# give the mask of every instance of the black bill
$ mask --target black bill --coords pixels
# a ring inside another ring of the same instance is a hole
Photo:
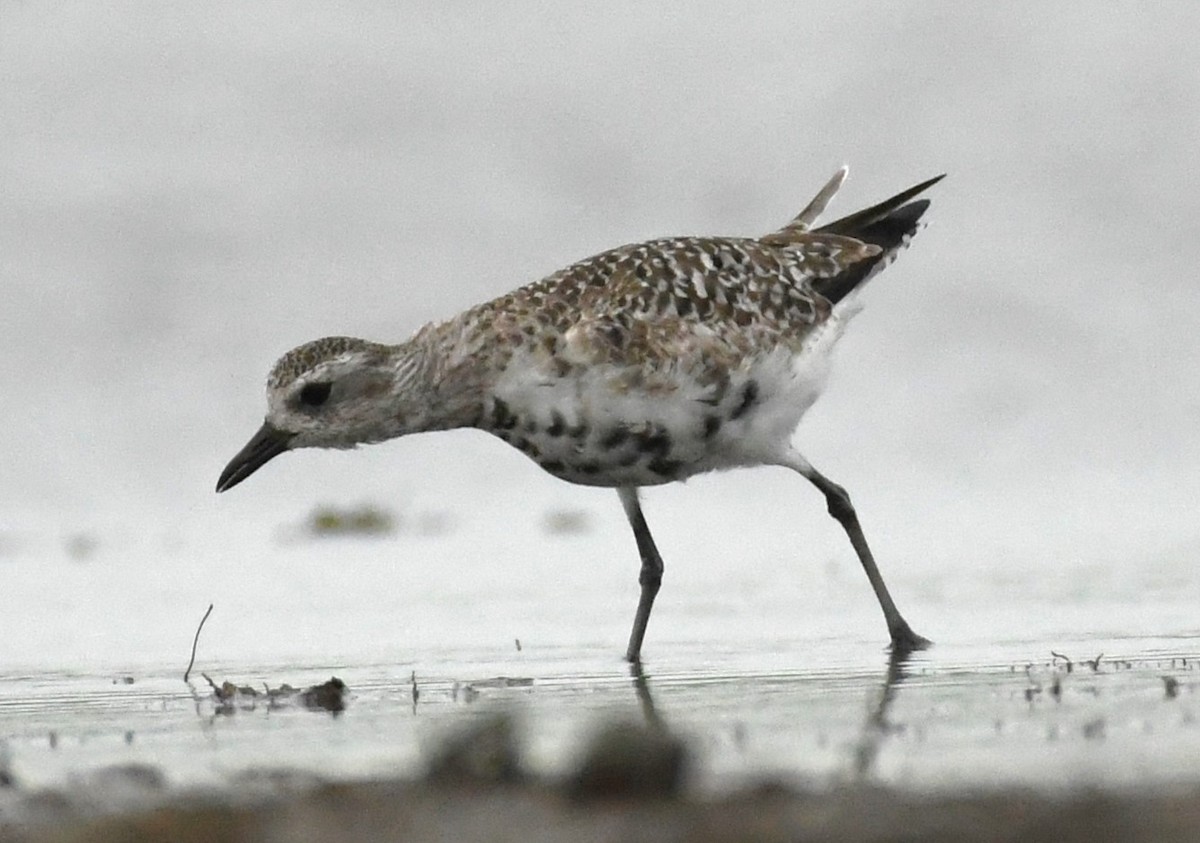
[[[273,458],[287,450],[293,434],[281,430],[273,426],[267,421],[262,426],[251,439],[233,458],[220,475],[216,488],[217,493],[225,491],[240,483]]]

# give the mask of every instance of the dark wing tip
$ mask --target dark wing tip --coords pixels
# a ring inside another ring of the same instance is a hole
[[[887,218],[911,200],[945,178],[947,174],[943,173],[911,187],[880,203],[859,211],[820,227],[816,231],[833,233],[862,239],[857,232],[872,224]],[[929,204],[928,200],[922,200],[922,203],[911,203],[915,205],[920,204],[922,213]]]
[[[831,278],[813,280],[813,289],[835,304],[887,265],[919,229],[921,218],[932,204],[929,199],[910,200],[946,177],[943,173],[914,186],[878,204],[821,227],[817,231],[851,237],[879,247],[880,253],[876,256],[855,264],[845,271]]]

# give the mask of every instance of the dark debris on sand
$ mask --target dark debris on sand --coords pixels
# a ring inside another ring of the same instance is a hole
[[[325,682],[302,689],[297,689],[286,683],[274,688],[264,684],[262,691],[250,685],[237,685],[227,680],[218,685],[206,674],[201,674],[211,689],[217,713],[231,714],[238,710],[255,710],[260,704],[274,708],[298,704],[310,710],[323,711],[338,714],[345,710],[349,689],[341,679],[333,676]]]

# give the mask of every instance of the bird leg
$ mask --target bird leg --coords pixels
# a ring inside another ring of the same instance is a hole
[[[829,514],[842,525],[855,551],[870,582],[884,615],[889,631],[893,650],[904,653],[928,647],[932,642],[914,632],[898,610],[880,573],[862,530],[855,510],[845,489],[822,475],[798,453],[793,451],[782,464],[800,473],[816,486],[825,495]]]
[[[634,664],[640,664],[640,651],[653,604],[660,587],[664,568],[662,560],[651,535],[641,509],[636,487],[620,487],[618,492],[627,517],[634,534],[641,560],[639,583],[641,588],[640,597],[626,653],[626,660]]]

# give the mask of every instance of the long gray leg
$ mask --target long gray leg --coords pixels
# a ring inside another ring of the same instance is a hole
[[[662,560],[650,533],[641,509],[636,487],[620,487],[618,492],[627,517],[633,530],[641,560],[639,579],[641,593],[626,653],[626,660],[635,664],[640,664],[640,651],[653,604],[660,587],[664,568]]]
[[[929,646],[931,642],[914,632],[902,616],[889,593],[864,536],[855,510],[845,489],[824,476],[796,451],[791,450],[780,463],[798,472],[811,482],[825,495],[829,514],[839,522],[845,531],[867,575],[885,617],[894,650],[907,652]]]

